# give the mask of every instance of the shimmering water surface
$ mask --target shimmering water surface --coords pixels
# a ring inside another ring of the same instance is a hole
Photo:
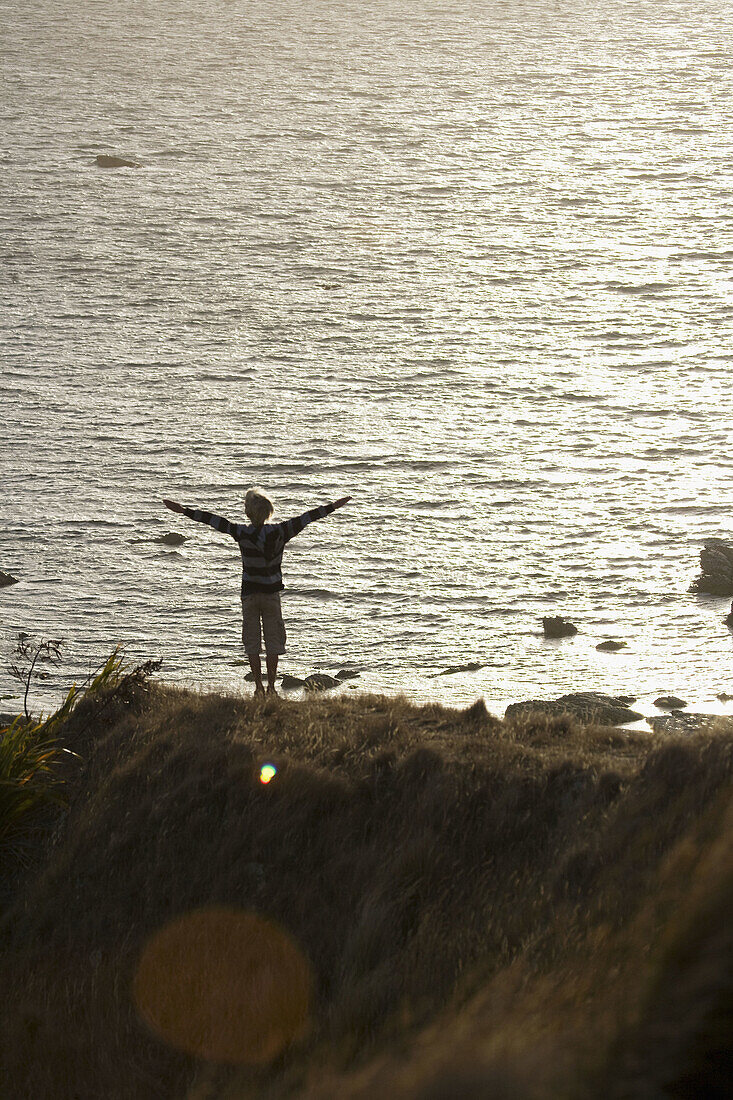
[[[670,690],[706,704],[733,685],[727,602],[689,595],[703,538],[732,535],[733,81],[728,0],[516,2],[220,0],[0,1],[3,145],[0,185],[0,409],[3,419],[0,567],[22,581],[0,592],[4,651],[18,629],[66,639],[66,660],[42,687],[47,701],[121,642],[132,657],[162,656],[166,678],[190,684],[240,686],[239,557],[233,542],[164,511],[163,495],[241,519],[244,488],[264,484],[283,516],[350,492],[354,504],[303,533],[286,552],[284,604],[290,639],[285,671],[360,668],[359,685],[463,704],[482,694],[496,711],[508,700],[589,688],[652,696]],[[539,618],[565,612],[582,628],[577,639],[543,642]],[[102,170],[94,165],[99,152],[137,158],[141,169]],[[619,655],[597,653],[595,643],[612,635],[630,643]],[[191,536],[176,550],[155,541],[168,530]],[[485,664],[472,674],[434,675],[468,660]],[[2,667],[0,693],[17,698],[16,685]]]

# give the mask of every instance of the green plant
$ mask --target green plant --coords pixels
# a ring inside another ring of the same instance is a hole
[[[56,778],[54,774],[54,765],[57,755],[55,740],[48,730],[46,722],[33,722],[18,716],[10,725],[0,728],[0,846],[4,847],[11,836],[17,832],[30,812],[49,802],[61,802],[56,790]]]
[[[19,715],[8,725],[0,726],[0,851],[18,856],[23,845],[26,827],[35,811],[49,804],[64,804],[58,767],[63,749],[58,743],[57,733],[82,698],[97,697],[98,705],[92,709],[84,729],[94,722],[113,698],[128,685],[141,682],[160,667],[161,661],[146,661],[126,672],[119,645],[109,656],[80,686],[72,685],[60,707],[48,716],[36,719],[30,718],[27,702],[38,662],[43,659],[59,661],[62,646],[58,640],[35,641],[26,636],[19,636],[11,671],[25,686],[24,715]]]

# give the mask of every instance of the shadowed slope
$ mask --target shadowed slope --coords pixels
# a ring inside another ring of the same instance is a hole
[[[479,704],[462,712],[375,697],[255,704],[248,700],[137,686],[87,730],[83,704],[64,728],[64,739],[84,762],[67,780],[73,801],[46,861],[4,919],[3,982],[18,992],[3,1023],[3,1059],[14,1096],[91,1097],[214,1095],[449,1095],[461,1049],[462,1095],[485,1095],[489,1080],[496,1095],[559,1095],[589,1096],[614,1062],[608,1092],[621,1077],[647,1080],[652,1068],[633,1048],[631,1019],[656,1017],[668,956],[658,955],[655,939],[675,922],[686,878],[669,870],[686,857],[698,868],[698,894],[706,905],[707,861],[721,876],[718,848],[733,756],[733,736],[728,728],[684,741],[580,725],[563,717],[501,724]],[[314,968],[314,1008],[310,1035],[274,1069],[215,1071],[163,1045],[137,1020],[129,995],[137,960],[150,937],[174,919],[208,905],[253,911],[287,929]],[[711,932],[699,950],[715,953],[718,903],[711,900]],[[260,767],[270,761],[278,770],[271,784],[259,783]]]

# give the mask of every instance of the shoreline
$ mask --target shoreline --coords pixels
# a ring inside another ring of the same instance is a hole
[[[597,694],[612,698],[620,695],[599,684],[576,686],[572,691],[546,690],[518,697],[496,696],[477,687],[463,689],[459,698],[446,698],[440,687],[451,673],[432,673],[424,678],[427,682],[407,688],[401,683],[385,683],[383,677],[367,670],[355,671],[335,686],[309,692],[301,687],[281,688],[278,682],[278,696],[286,701],[296,702],[314,698],[352,698],[362,695],[376,695],[391,699],[402,699],[414,706],[437,705],[449,710],[460,711],[482,700],[490,715],[502,721],[508,707],[531,702],[550,704],[569,694]],[[685,696],[685,706],[670,708],[655,705],[655,698],[678,693],[671,690],[667,692],[646,692],[625,696],[631,709],[643,717],[623,724],[624,729],[649,732],[652,728],[647,720],[679,715],[703,718],[733,717],[733,697],[722,700],[707,693]],[[186,676],[166,676],[164,672],[154,679],[162,687],[182,688],[201,696],[220,694],[245,699],[253,695],[252,684],[243,676],[233,677],[196,680]],[[60,686],[52,695],[38,683],[30,692],[31,714],[53,712],[60,704],[70,685]],[[0,698],[0,721],[11,720],[22,712],[22,689],[14,696]],[[278,681],[293,674],[286,672],[278,675]],[[452,675],[466,675],[461,671]],[[332,671],[327,676],[335,677]]]

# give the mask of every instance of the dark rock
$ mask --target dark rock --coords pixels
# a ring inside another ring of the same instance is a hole
[[[733,701],[733,694],[729,694],[724,692],[720,692],[716,697],[719,701],[724,702]]]
[[[305,687],[305,680],[295,676],[287,674],[282,676],[281,687],[284,690],[294,690]]]
[[[0,587],[10,586],[14,584],[19,583],[18,579],[9,574],[0,571]]]
[[[524,717],[532,713],[538,713],[553,717],[568,714],[582,721],[611,725],[620,725],[644,719],[642,715],[632,710],[621,701],[622,697],[612,696],[594,692],[568,694],[552,701],[531,700],[509,705],[505,713],[505,718],[511,719]]]
[[[113,155],[101,154],[96,157],[95,163],[98,167],[107,168],[138,168],[142,167],[141,163],[125,158],[120,157]]]
[[[650,717],[646,719],[649,724],[656,733],[663,733],[672,735],[683,734],[693,734],[710,727],[711,724],[720,719],[720,715],[698,714],[690,714],[675,710],[672,714],[661,716]]]
[[[355,678],[360,676],[360,672],[355,670],[341,669],[336,674],[336,678],[341,681]]]
[[[334,677],[324,673],[315,673],[306,677],[304,683],[305,689],[309,691],[317,691],[330,689],[339,685],[340,681]]]
[[[436,674],[438,676],[442,675],[453,674],[468,671],[475,671],[485,667],[481,662],[469,662],[464,664],[449,667]]]
[[[13,714],[5,712],[0,713],[0,728],[4,728],[12,725],[18,716],[17,714]]]
[[[627,643],[625,641],[610,639],[608,639],[596,645],[596,650],[606,652],[616,652],[626,647]]]
[[[578,629],[573,623],[561,616],[542,617],[543,632],[545,638],[557,638],[577,635]]]
[[[671,710],[677,709],[688,705],[686,701],[673,695],[669,695],[665,696],[661,696],[654,701],[654,705],[661,708]]]
[[[283,690],[292,690],[305,687],[306,683],[305,680],[285,673],[280,679],[280,685]],[[244,681],[251,683],[255,681],[254,673],[250,671],[244,677]]]
[[[169,532],[159,537],[156,541],[168,546],[178,546],[187,541],[188,536],[174,532]]]
[[[712,538],[704,541],[704,547],[700,552],[701,574],[693,583],[691,587],[692,592],[704,593],[720,596],[733,596],[733,543],[727,540]]]
[[[729,627],[729,629],[733,630],[733,603],[732,601],[730,613],[724,619],[725,624]]]

